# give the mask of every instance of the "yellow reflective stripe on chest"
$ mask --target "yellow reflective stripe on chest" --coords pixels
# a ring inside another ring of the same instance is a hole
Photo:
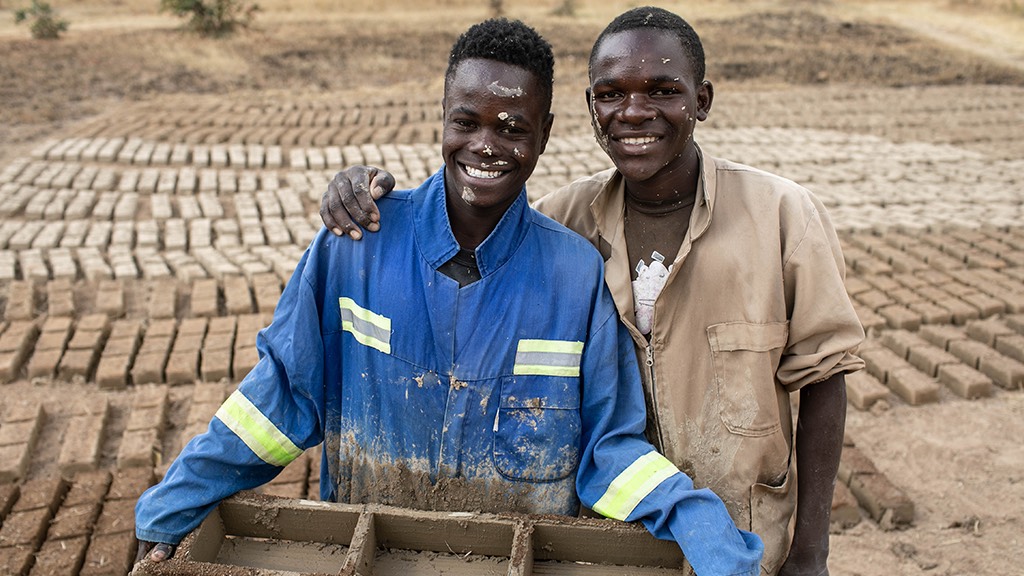
[[[625,521],[638,504],[664,481],[678,472],[674,464],[658,452],[652,451],[637,459],[613,480],[604,494],[593,506],[593,510],[606,517]]]
[[[540,375],[578,377],[580,373],[580,366],[584,342],[574,341],[530,339],[522,339],[518,343],[513,374],[518,375]]]
[[[235,390],[214,414],[233,432],[263,461],[274,466],[285,466],[300,455],[303,451],[293,443],[247,398],[240,391]]]
[[[351,333],[356,340],[362,344],[378,350],[386,354],[390,354],[391,319],[375,313],[356,304],[350,297],[340,297],[339,301],[342,323],[342,330]]]

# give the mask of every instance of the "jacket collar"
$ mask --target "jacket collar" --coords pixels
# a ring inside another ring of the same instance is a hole
[[[611,255],[606,261],[606,276],[614,300],[622,318],[632,324],[635,315],[631,279],[631,266],[628,256],[624,231],[625,201],[625,182],[618,170],[613,170],[611,176],[590,204],[591,213],[597,225],[598,233],[611,247]],[[690,225],[678,252],[675,263],[681,262],[688,254],[694,242],[709,229],[716,196],[716,163],[712,157],[704,155],[702,149],[697,145],[700,176],[698,183],[697,197],[690,218]],[[669,280],[679,271],[680,266],[675,266]]]
[[[416,241],[425,260],[435,270],[452,258],[460,249],[452,231],[446,205],[444,174],[445,167],[443,166],[411,193],[414,204]],[[499,221],[496,227],[475,250],[476,260],[481,276],[485,277],[494,272],[510,259],[527,234],[529,224],[532,220],[524,187]]]

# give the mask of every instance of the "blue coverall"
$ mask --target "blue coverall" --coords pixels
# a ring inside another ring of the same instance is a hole
[[[322,500],[355,503],[373,502],[419,508],[578,514],[580,502],[607,516],[628,521],[640,520],[658,538],[676,540],[699,575],[757,574],[762,542],[754,535],[737,529],[719,498],[707,489],[699,489],[644,439],[646,414],[633,346],[604,284],[602,258],[586,240],[528,207],[525,188],[475,253],[481,279],[464,287],[436,270],[459,250],[446,215],[443,168],[416,189],[392,193],[378,202],[386,228],[355,243],[321,230],[303,256],[280,299],[271,324],[258,335],[259,362],[219,410],[206,433],[191,440],[159,483],[141,497],[136,507],[138,539],[176,544],[225,496],[266,483],[306,449],[323,443],[320,487]],[[460,490],[435,489],[454,482]]]

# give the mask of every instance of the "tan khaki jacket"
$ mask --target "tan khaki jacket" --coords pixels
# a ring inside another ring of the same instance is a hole
[[[756,532],[766,544],[762,572],[774,575],[789,551],[796,500],[795,465],[790,393],[840,372],[862,369],[864,362],[853,354],[865,335],[844,287],[845,267],[837,235],[823,206],[808,190],[784,178],[735,163],[701,154],[702,178],[688,229],[664,289],[656,301],[650,344],[635,327],[630,268],[623,229],[625,185],[614,168],[580,180],[539,200],[535,207],[589,239],[606,258],[606,278],[622,320],[633,335],[648,402],[648,437],[700,487],[709,487],[723,499],[738,527]]]

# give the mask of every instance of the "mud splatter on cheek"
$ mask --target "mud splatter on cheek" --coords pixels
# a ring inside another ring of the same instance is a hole
[[[517,147],[513,149],[513,155],[518,158],[524,158],[525,156]]]

